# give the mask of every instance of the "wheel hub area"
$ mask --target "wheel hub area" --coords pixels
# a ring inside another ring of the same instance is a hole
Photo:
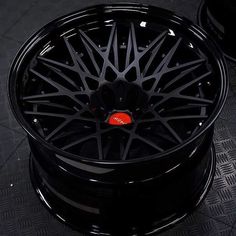
[[[130,124],[132,123],[132,116],[126,112],[115,112],[111,114],[108,118],[107,123],[111,125],[120,126]]]
[[[90,99],[91,103],[90,104],[90,108],[94,115],[101,121],[109,124],[110,125],[114,125],[118,126],[130,124],[136,120],[142,117],[143,114],[147,111],[148,107],[148,96],[139,86],[134,83],[129,83],[121,79],[120,79],[113,83],[106,83],[103,85],[96,91],[91,95]]]

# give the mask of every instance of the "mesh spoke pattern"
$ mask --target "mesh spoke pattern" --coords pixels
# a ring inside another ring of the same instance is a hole
[[[181,144],[193,135],[202,126],[209,116],[213,108],[217,95],[217,88],[214,82],[214,74],[203,53],[197,48],[190,47],[188,41],[179,36],[172,36],[167,28],[157,32],[138,26],[135,22],[128,25],[121,22],[115,22],[100,29],[89,30],[76,29],[72,35],[66,34],[55,41],[54,45],[46,53],[44,48],[25,72],[26,85],[21,97],[21,108],[26,118],[40,135],[48,142],[63,150],[80,156],[102,160],[126,160],[161,153]],[[120,127],[112,127],[105,123],[105,119],[113,109],[118,110],[130,110],[135,118],[132,124]],[[97,108],[91,105],[91,98],[97,92]],[[95,108],[104,115],[104,119],[98,118],[94,111]],[[118,89],[112,85],[122,82],[122,88]],[[145,96],[147,101],[141,101],[143,96],[136,88],[140,89]],[[132,105],[133,111],[127,104],[129,100]],[[145,109],[141,106],[142,102],[146,104]],[[132,93],[135,98],[130,98]]]

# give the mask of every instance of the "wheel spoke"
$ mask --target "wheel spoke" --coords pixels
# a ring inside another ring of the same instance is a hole
[[[155,38],[148,46],[144,51],[140,53],[141,55],[142,56],[143,56],[149,52],[151,49],[152,51],[152,53],[159,50],[166,38],[168,30],[167,32],[166,30],[164,31]]]
[[[89,47],[96,51],[102,58],[104,58],[103,53],[99,48],[93,41],[93,40],[90,39],[85,32],[80,29],[79,30],[80,36],[83,41],[84,39],[84,43],[85,41]]]
[[[71,122],[71,119],[68,119],[64,121],[56,128],[49,134],[45,137],[45,140],[49,141],[54,136],[58,133]]]
[[[56,113],[45,112],[29,111],[24,111],[25,114],[30,115],[43,116],[54,117],[67,119],[69,115]]]
[[[182,64],[178,65],[174,67],[168,68],[167,72],[170,72],[182,69],[187,68],[190,66],[200,65],[206,61],[205,59],[199,59],[192,61]]]
[[[131,23],[130,31],[131,35],[132,46],[134,51],[135,57],[136,58],[138,58],[139,54],[138,56],[139,53],[137,43],[136,35],[135,30],[134,23]]]
[[[68,69],[66,70],[76,71],[76,68],[73,66],[68,65],[64,63],[59,62],[55,60],[47,58],[40,56],[39,56],[36,58],[40,61],[53,65],[59,68]]]
[[[209,116],[205,115],[187,115],[183,116],[171,116],[167,118],[164,119],[168,121],[173,120],[184,120],[188,119],[186,120],[197,119],[205,119]]]
[[[94,122],[95,124],[95,120],[91,119],[90,119],[79,117],[79,114],[83,111],[81,111],[76,114],[70,117],[66,120],[64,121],[49,134],[44,138],[48,141],[52,139],[53,139],[53,141],[63,138],[67,137],[73,133],[77,134],[78,132],[79,131],[75,130],[71,132],[67,133],[63,133],[59,135],[58,134],[59,132],[63,130],[64,126],[65,127],[74,120],[85,121]]]
[[[144,138],[141,136],[137,134],[136,133],[135,138],[140,140],[145,143],[157,150],[159,152],[163,152],[164,150],[160,147],[151,141],[146,138]]]
[[[119,71],[119,59],[118,44],[117,34],[117,30],[116,28],[113,42],[114,61],[114,65]]]
[[[79,89],[78,85],[69,77],[65,74],[63,73],[62,72],[62,71],[58,69],[54,66],[50,65],[47,63],[42,63],[53,71],[60,77],[62,78],[75,88],[78,89]]]
[[[177,88],[170,92],[165,94],[166,93],[159,93],[159,95],[163,97],[163,99],[155,104],[154,108],[158,107],[159,106],[168,100],[172,98],[177,98],[182,99],[188,101],[194,101],[207,104],[212,104],[213,102],[212,100],[206,99],[203,98],[186,95],[180,94],[182,91],[194,84],[197,83],[208,76],[213,72],[210,71],[206,73],[205,73],[197,78]]]
[[[168,108],[168,112],[176,112],[180,111],[187,110],[195,108],[199,108],[203,109],[201,108],[206,108],[207,104],[203,104],[199,103],[198,105],[198,103],[194,104],[193,102],[193,104],[189,103],[189,104],[181,106],[179,106],[172,108]]]
[[[38,72],[33,69],[31,69],[30,72],[34,74],[36,76],[52,86],[59,91],[68,91],[68,89],[56,82],[51,79],[50,79],[47,77]]]
[[[114,42],[114,38],[116,38],[113,36],[117,35],[116,32],[116,25],[115,22],[112,26],[109,37],[107,45],[106,50],[104,53],[103,58],[103,64],[100,76],[102,78],[104,77],[108,66],[112,68],[114,72],[115,71],[118,71],[118,67],[114,67],[116,66],[112,64],[109,59],[109,56],[111,52],[112,46]]]
[[[164,86],[163,91],[167,89],[180,80],[188,74],[192,72],[200,66],[201,65],[198,65],[187,69],[183,71],[175,77],[173,78],[175,79],[173,79]]]
[[[161,122],[163,125],[169,132],[172,136],[178,143],[182,143],[184,141],[182,139],[176,132],[167,122],[162,120]]]
[[[86,136],[82,138],[80,138],[80,139],[70,143],[60,148],[63,150],[68,150],[68,149],[84,142],[84,141],[88,141],[88,140],[96,138],[95,134],[91,134]]]
[[[103,149],[103,153],[104,159],[107,159],[108,155],[109,152],[111,147],[112,139],[109,139],[107,143],[104,147]]]
[[[163,59],[159,65],[157,67],[154,72],[154,74],[159,73],[166,73],[166,71],[170,62],[179,46],[182,40],[182,38],[179,38],[172,48],[171,48],[167,54]]]
[[[66,150],[79,144],[90,139],[96,138],[97,136],[97,132],[92,134],[91,134],[79,139],[80,140],[77,140],[66,145],[61,148],[62,150]],[[101,135],[102,134],[112,130],[116,128],[117,127],[111,127],[104,130],[101,130],[99,134]]]
[[[91,73],[81,58],[70,43],[69,43],[68,39],[64,37],[64,40],[71,57],[73,61],[74,65],[74,67],[75,65],[77,69],[78,68],[80,75],[82,72],[83,71],[84,72],[88,74],[92,74]],[[80,70],[82,69],[82,71]]]
[[[157,151],[162,152],[163,150],[163,149],[151,141],[144,138],[138,134],[133,132],[133,131],[131,132],[128,130],[124,128],[120,127],[120,129],[121,129],[132,136],[134,137],[131,139],[138,139],[144,143],[145,143],[157,150]],[[123,155],[122,159],[123,158],[126,158],[127,157],[128,151],[128,150],[126,151],[127,153],[124,153],[127,155]],[[130,143],[131,146],[132,140],[128,141],[130,140],[127,141]]]
[[[205,78],[211,74],[213,73],[210,71],[206,73],[205,73],[197,78],[192,80],[192,81],[189,82],[183,85],[179,88],[175,90],[174,91],[174,92],[178,92],[179,93],[185,89],[196,83],[200,82],[201,80]]]
[[[131,131],[129,131],[129,137],[127,143],[126,143],[124,151],[123,151],[121,159],[124,160],[126,160],[132,144],[136,129],[137,129],[137,124],[134,124]]]
[[[30,71],[37,76],[49,84],[50,84],[55,88],[57,89],[60,94],[61,92],[61,95],[64,95],[69,97],[81,106],[84,107],[85,105],[85,104],[75,97],[71,91],[58,83],[52,80],[32,69]]]
[[[187,101],[201,103],[211,105],[209,104],[213,104],[213,100],[207,99],[202,98],[198,97],[183,95],[179,94],[181,95],[177,95],[173,97],[176,98],[178,98],[183,99]]]
[[[132,44],[132,40],[131,31],[129,31],[128,42],[127,42],[126,57],[125,68],[127,68],[131,62],[131,55],[133,46]]]
[[[63,109],[69,111],[74,111],[74,109],[61,104],[54,103],[49,100],[27,100],[26,102],[28,103],[40,105],[46,106],[50,107]]]
[[[126,145],[121,158],[122,160],[126,160],[129,152],[130,150],[131,145],[132,145],[133,138],[130,134],[127,144],[126,142]]]
[[[98,76],[100,73],[100,69],[98,64],[95,58],[94,53],[90,46],[88,44],[84,39],[85,38],[81,38],[81,40],[83,43],[89,56],[90,56],[91,61],[97,73]]]
[[[97,121],[96,124],[96,130],[97,130],[96,134],[97,144],[98,150],[99,160],[103,160],[103,151],[102,140],[101,135],[100,122]]]
[[[183,141],[182,139],[177,133],[168,123],[166,119],[162,117],[155,111],[153,111],[153,115],[155,116],[155,119],[159,121],[162,125],[169,133],[178,143],[182,143]]]
[[[64,96],[58,92],[54,92],[56,93],[51,93],[41,94],[35,95],[23,96],[22,99],[23,101],[27,101],[32,99],[36,99],[49,98],[53,97]]]
[[[150,93],[154,93],[154,91],[158,84],[162,76],[162,75],[166,73],[168,69],[168,66],[172,58],[180,44],[182,40],[180,37],[177,42],[174,45],[169,51],[168,53],[162,60],[156,68],[153,74],[153,75],[155,78],[156,79],[152,86],[150,90]]]
[[[165,37],[158,43],[160,44],[157,44],[152,53],[151,56],[148,61],[146,65],[145,66],[145,67],[142,73],[142,76],[145,76],[154,59],[159,51],[159,50],[164,42],[165,41]]]

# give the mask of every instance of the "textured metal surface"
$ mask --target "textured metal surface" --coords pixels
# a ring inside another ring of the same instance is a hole
[[[10,236],[35,235],[42,236],[67,235],[65,236],[81,235],[54,219],[42,205],[36,196],[29,180],[28,164],[29,152],[28,145],[23,131],[17,124],[11,114],[7,105],[6,90],[6,80],[10,62],[23,40],[30,35],[30,33],[41,26],[48,21],[62,14],[70,12],[72,10],[87,6],[87,1],[77,1],[72,0],[70,5],[66,0],[53,1],[53,0],[32,1],[28,0],[24,1],[5,1],[4,5],[0,4],[0,21],[4,23],[4,29],[0,28],[0,145],[0,236]],[[213,186],[206,199],[199,209],[180,224],[164,233],[160,234],[162,236],[204,236],[208,235],[221,236],[232,236],[236,235],[236,65],[228,62],[231,79],[231,89],[224,109],[220,117],[216,123],[215,135],[214,139],[217,153],[217,170]],[[142,2],[151,4],[177,11],[177,13],[187,16],[193,20],[199,3],[197,0],[192,1],[182,0],[180,1],[143,1]],[[90,1],[89,4],[100,3],[104,1]],[[2,19],[8,18],[7,23]]]

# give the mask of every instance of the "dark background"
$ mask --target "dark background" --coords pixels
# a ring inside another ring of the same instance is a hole
[[[64,236],[81,235],[54,219],[42,205],[37,198],[32,187],[29,179],[28,166],[29,150],[26,135],[14,119],[8,107],[6,83],[10,64],[17,51],[24,41],[34,32],[48,22],[59,16],[94,4],[103,3],[110,3],[118,1],[86,0],[0,0],[0,236],[25,236],[29,235],[46,236],[52,236],[57,235]],[[208,235],[217,236],[221,236],[236,235],[236,116],[236,99],[235,95],[236,89],[236,64],[228,62],[230,73],[231,85],[226,105],[216,124],[214,141],[216,146],[217,156],[217,167],[215,179],[212,188],[204,202],[198,210],[184,221],[169,231],[165,232],[160,236],[204,236]],[[169,9],[196,22],[196,16],[200,0],[146,0],[144,1],[132,1],[135,2],[145,3]]]

